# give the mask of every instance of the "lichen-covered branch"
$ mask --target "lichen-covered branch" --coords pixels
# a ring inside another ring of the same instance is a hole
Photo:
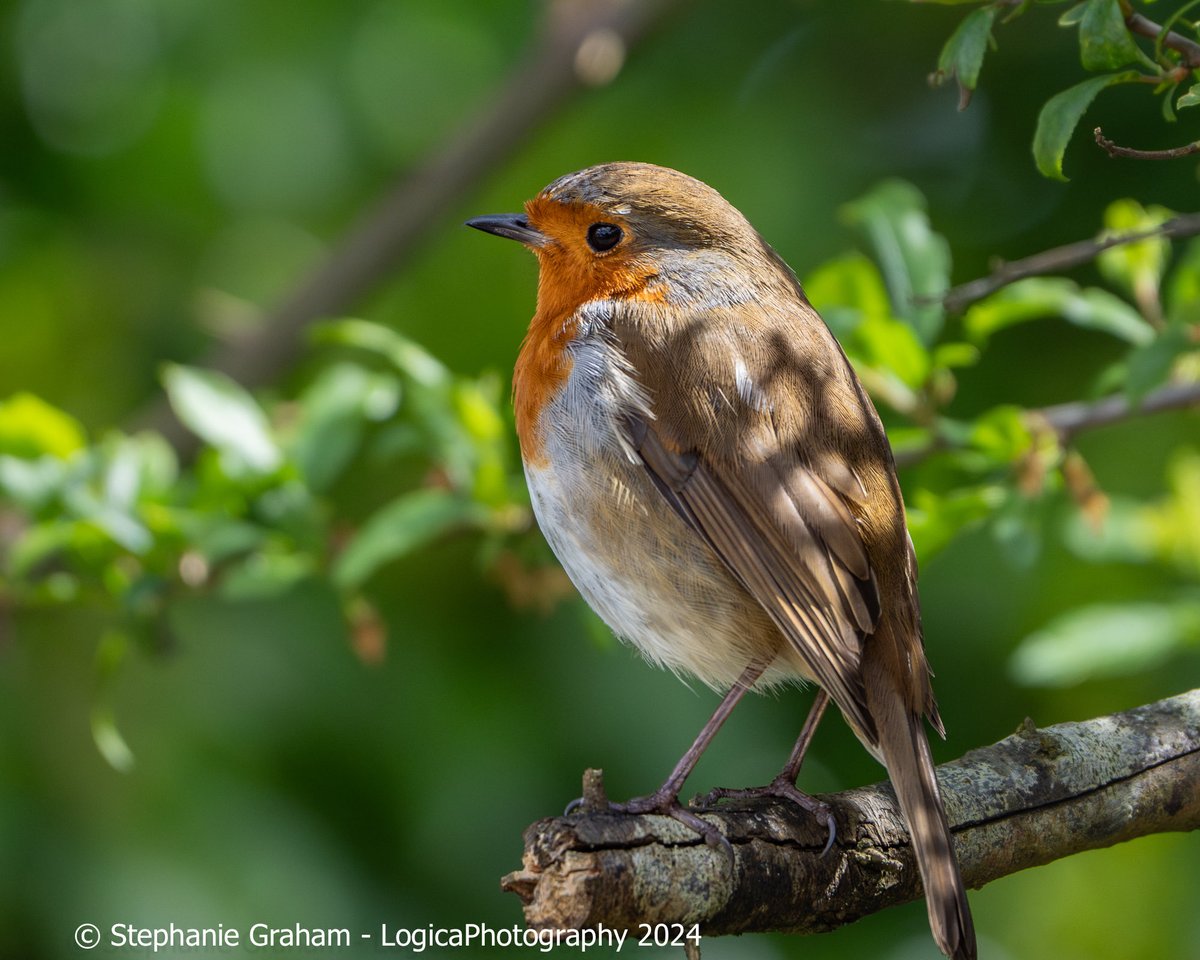
[[[523,868],[503,878],[502,887],[522,897],[527,924],[537,928],[581,928],[601,925],[636,930],[639,923],[698,923],[707,935],[768,931],[815,932],[833,929],[879,910],[921,897],[919,876],[891,787],[885,783],[821,797],[831,805],[839,832],[834,848],[822,858],[826,829],[793,805],[769,799],[728,806],[703,814],[730,840],[735,856],[708,846],[679,822],[660,816],[623,816],[604,812],[594,778],[583,813],[538,821],[526,831]],[[964,878],[969,887],[978,888],[994,879],[1080,852],[1159,832],[1200,828],[1200,689],[1116,715],[1039,729],[1029,720],[1010,737],[937,768]]]

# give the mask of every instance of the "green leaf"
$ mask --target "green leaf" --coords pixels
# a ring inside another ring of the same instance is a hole
[[[930,355],[910,326],[892,315],[884,282],[876,265],[862,254],[853,253],[825,263],[812,274],[805,286],[807,295],[830,325],[860,369],[865,365],[892,376],[908,387],[915,389],[924,384],[930,369]]]
[[[927,489],[919,489],[907,511],[908,525],[918,559],[923,564],[952,542],[957,536],[980,523],[995,511],[1005,500],[1005,489],[997,484],[959,489],[945,495],[938,495]]]
[[[0,404],[0,453],[26,458],[34,458],[46,455],[64,459],[84,446],[86,442],[83,427],[73,418],[30,393],[18,393]]]
[[[178,460],[173,449],[160,434],[145,432],[134,436],[112,433],[105,437],[99,447],[100,459],[100,480],[103,502],[113,509],[129,512],[134,511],[141,501],[171,494],[178,479]]]
[[[1106,279],[1140,303],[1157,299],[1157,291],[1171,254],[1170,242],[1163,236],[1155,236],[1143,240],[1111,247],[1101,252],[1097,259],[1098,266]],[[1161,206],[1144,207],[1135,199],[1122,199],[1109,204],[1104,215],[1105,229],[1100,238],[1148,232],[1157,228],[1172,218],[1173,212]]]
[[[63,461],[55,457],[47,455],[34,459],[27,459],[0,454],[0,492],[23,509],[32,513],[36,512],[49,503],[60,493],[60,488],[67,479],[68,471]]]
[[[887,284],[895,314],[910,324],[924,344],[931,344],[940,333],[944,319],[941,298],[949,287],[951,256],[946,239],[932,230],[926,212],[925,198],[916,187],[902,180],[888,180],[881,183],[865,196],[843,207],[843,218],[867,233]]]
[[[855,252],[825,262],[805,278],[803,286],[807,297],[839,339],[848,337],[867,316],[891,316],[891,310],[886,286],[877,266],[865,255]]]
[[[115,770],[120,773],[126,773],[133,769],[135,762],[135,756],[117,726],[114,713],[110,705],[105,704],[94,707],[91,714],[90,723],[94,745],[105,761]]]
[[[945,368],[961,368],[976,365],[982,356],[979,348],[973,344],[961,342],[947,342],[938,345],[934,350],[932,361],[934,366]]]
[[[959,110],[965,109],[976,86],[984,57],[988,47],[997,11],[992,5],[972,12],[965,18],[944,45],[939,58],[936,76],[939,82],[946,78],[955,78],[959,88]]]
[[[455,408],[454,392],[459,382],[443,364],[419,345],[388,328],[361,320],[345,320],[321,328],[322,339],[368,351],[386,360],[401,374],[405,393],[405,409],[407,416],[419,426],[423,443],[418,449],[438,463],[455,489],[464,489],[472,485],[476,461],[475,446]]]
[[[301,583],[313,577],[317,572],[315,559],[310,555],[268,550],[248,556],[232,565],[221,577],[219,593],[222,598],[233,600],[254,600],[275,598],[284,595]]]
[[[1176,108],[1180,109],[1193,106],[1200,104],[1200,83],[1195,83],[1186,92],[1182,94],[1176,102]]]
[[[1070,511],[1064,531],[1064,544],[1077,556],[1091,563],[1119,562],[1124,563],[1147,563],[1155,558],[1156,539],[1151,512],[1145,505],[1130,498],[1115,496],[1110,499],[1107,513],[1102,524],[1097,525],[1081,511]]]
[[[991,532],[1008,562],[1018,569],[1027,570],[1033,566],[1041,552],[1042,538],[1042,525],[1037,501],[1011,489],[1007,494],[1007,499],[996,511],[991,524]]]
[[[144,555],[152,546],[154,541],[152,535],[140,521],[122,509],[97,501],[93,509],[84,518],[105,533],[113,542],[131,553]]]
[[[1062,165],[1066,147],[1085,111],[1099,92],[1110,85],[1135,81],[1139,76],[1136,72],[1128,71],[1088,79],[1057,94],[1045,103],[1039,115],[1033,142],[1033,152],[1038,169],[1044,176],[1066,182],[1068,178],[1064,175]]]
[[[1154,331],[1131,305],[1110,293],[1097,288],[1082,289],[1070,279],[1056,277],[1032,277],[1013,283],[972,306],[963,318],[964,328],[973,339],[980,341],[1009,326],[1041,318],[1060,317],[1075,325],[1111,334],[1136,345],[1149,343],[1155,336]]]
[[[491,513],[480,505],[439,487],[414,491],[401,496],[369,518],[335,562],[332,575],[336,586],[348,591],[359,588],[380,567],[409,553],[453,529],[485,525]]]
[[[893,318],[871,317],[859,326],[848,342],[847,347],[872,366],[892,374],[906,386],[914,390],[920,388],[929,376],[931,357],[910,326]]]
[[[1139,60],[1141,53],[1125,24],[1118,0],[1086,0],[1079,21],[1079,38],[1082,64],[1085,69],[1093,71],[1114,69]]]
[[[135,756],[117,727],[111,700],[114,678],[128,654],[132,642],[125,631],[110,629],[103,635],[97,649],[96,662],[98,693],[90,718],[93,741],[99,753],[114,770],[124,773],[133,769]]]
[[[14,576],[20,578],[35,574],[40,566],[58,555],[67,551],[75,542],[80,524],[57,518],[29,527],[8,550],[8,571]]]
[[[246,521],[208,512],[193,512],[178,516],[179,525],[192,549],[198,553],[212,566],[255,549],[262,545],[266,537],[264,529]]]
[[[971,428],[968,441],[971,446],[987,455],[998,463],[1011,463],[1026,453],[1032,445],[1033,439],[1023,409],[1014,405],[1003,405],[991,409],[975,420]]]
[[[400,397],[400,385],[395,375],[372,373],[355,364],[339,363],[324,370],[303,393],[299,399],[301,414],[289,446],[289,451],[310,489],[318,492],[326,490],[340,475],[358,449],[367,423],[388,418],[396,411]]]
[[[1087,8],[1087,0],[1073,6],[1061,14],[1057,22],[1060,27],[1071,27],[1079,24]]]
[[[451,378],[450,372],[440,361],[418,344],[387,327],[372,322],[355,319],[346,319],[320,326],[314,334],[320,341],[354,347],[378,355],[416,382],[428,388],[449,386]]]
[[[1200,603],[1181,602],[1174,604],[1133,603],[1127,604],[1099,604],[1072,611],[1059,617],[1021,641],[1010,661],[1010,671],[1018,682],[1031,686],[1064,687],[1092,679],[1125,675],[1147,670],[1162,663],[1173,654],[1200,639]]]
[[[1200,239],[1193,239],[1177,259],[1174,268],[1168,277],[1164,296],[1167,320],[1172,324],[1185,325],[1200,325]]]
[[[502,412],[503,394],[500,379],[492,374],[473,380],[464,379],[457,383],[453,392],[453,405],[464,435],[471,444],[473,474],[470,495],[476,501],[495,508],[507,507],[511,502],[511,444],[507,422]]]
[[[282,457],[270,430],[266,415],[249,392],[223,373],[168,363],[164,369],[162,377],[172,408],[182,422],[221,454],[222,464],[234,472],[269,473],[281,466]]]
[[[1177,115],[1172,99],[1174,94],[1175,86],[1169,86],[1162,95],[1161,100],[1161,110],[1164,120],[1169,123],[1175,123],[1177,120]],[[1156,93],[1164,89],[1161,86],[1156,89]]]
[[[1137,403],[1151,391],[1166,380],[1178,358],[1185,353],[1198,348],[1189,328],[1181,325],[1173,325],[1167,328],[1152,341],[1131,351],[1126,359],[1127,375],[1125,391],[1131,401]]]
[[[1150,508],[1151,520],[1155,533],[1159,556],[1173,567],[1195,580],[1200,580],[1200,453],[1190,447],[1173,452],[1168,471],[1170,494],[1168,498]]]

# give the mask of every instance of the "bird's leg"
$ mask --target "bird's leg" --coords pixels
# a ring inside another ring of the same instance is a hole
[[[711,807],[724,799],[742,799],[766,796],[774,796],[792,801],[826,824],[828,831],[827,841],[821,855],[828,852],[836,838],[836,827],[828,805],[804,793],[797,788],[796,781],[805,755],[829,701],[829,697],[823,689],[818,689],[815,699],[798,738],[783,769],[769,784],[759,787],[737,789],[729,788],[716,788],[700,799],[698,805],[702,810]]]
[[[819,687],[808,715],[786,763],[776,780],[783,780],[795,785],[805,756],[829,702],[828,694]]]
[[[701,756],[736,705],[766,669],[767,663],[753,662],[746,668],[724,697],[687,751],[680,759],[666,781],[653,794],[635,798],[623,803],[610,803],[610,809],[616,812],[633,814],[660,813],[673,817],[699,833],[709,845],[722,847],[732,854],[732,850],[726,838],[714,827],[681,805],[678,798],[684,782],[693,770]],[[567,807],[567,814],[573,812],[583,801],[577,800]]]

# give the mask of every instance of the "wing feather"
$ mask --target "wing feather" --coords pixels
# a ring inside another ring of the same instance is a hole
[[[696,451],[675,450],[661,439],[655,424],[633,416],[629,425],[632,442],[659,490],[692,527],[703,536],[737,580],[759,602],[817,680],[850,719],[873,742],[875,728],[866,708],[860,668],[863,636],[873,628],[878,608],[866,553],[849,510],[828,498],[837,496],[828,485],[810,475],[803,478],[797,465],[787,471],[793,482],[786,485],[762,472],[775,469],[760,463],[753,480],[726,477]]]

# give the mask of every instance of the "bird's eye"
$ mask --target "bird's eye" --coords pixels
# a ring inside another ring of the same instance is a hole
[[[587,232],[587,242],[592,249],[597,252],[606,252],[616,246],[622,238],[624,232],[617,225],[604,222],[591,224]]]

